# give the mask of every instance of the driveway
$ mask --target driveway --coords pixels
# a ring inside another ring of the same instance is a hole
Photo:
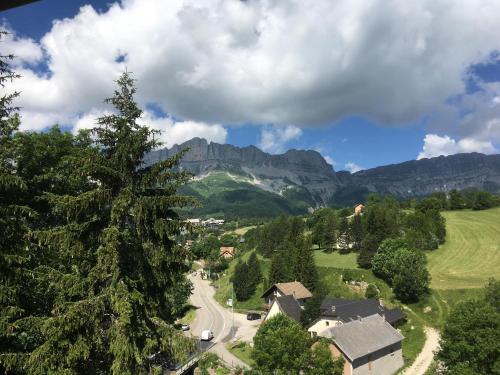
[[[202,330],[209,329],[214,333],[214,340],[215,344],[210,350],[218,355],[224,362],[233,367],[237,366],[248,368],[248,365],[233,355],[225,348],[225,344],[233,340],[241,340],[251,342],[259,326],[261,321],[250,321],[246,320],[246,315],[236,313],[232,314],[230,310],[222,307],[218,303],[214,298],[215,290],[207,280],[203,280],[198,276],[194,276],[190,275],[189,278],[193,284],[194,288],[191,298],[192,305],[197,306],[196,317],[191,326],[190,333],[195,336],[200,337]]]
[[[407,369],[403,373],[403,375],[424,375],[432,362],[434,357],[434,353],[438,350],[440,337],[439,333],[436,329],[429,327],[425,327],[424,329],[426,336],[426,341],[422,350],[417,357],[412,365]]]

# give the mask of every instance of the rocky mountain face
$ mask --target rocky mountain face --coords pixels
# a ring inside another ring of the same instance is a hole
[[[500,155],[485,155],[477,153],[463,154],[412,161],[365,170],[353,174],[344,171],[336,172],[317,151],[290,150],[280,155],[268,154],[253,146],[241,148],[227,144],[209,143],[205,139],[195,138],[180,145],[176,145],[169,149],[158,150],[148,155],[146,164],[162,160],[179,152],[184,149],[189,148],[181,163],[181,168],[193,172],[199,179],[213,172],[222,171],[236,178],[244,178],[248,182],[265,190],[282,195],[288,188],[301,187],[307,191],[316,205],[339,204],[349,204],[362,199],[371,192],[377,192],[383,194],[391,194],[399,198],[404,198],[424,196],[437,191],[447,191],[455,189],[479,188],[500,194]]]
[[[246,177],[247,181],[265,190],[281,194],[287,189],[296,186],[304,187],[311,195],[313,199],[318,205],[325,204],[332,195],[334,191],[340,184],[333,169],[317,151],[290,150],[280,155],[272,155],[264,152],[253,146],[240,148],[227,144],[209,143],[204,139],[195,138],[180,145],[175,145],[170,149],[164,149],[156,151],[148,155],[146,163],[162,160],[189,147],[189,150],[182,159],[181,168],[190,171],[200,178],[214,171],[225,171],[232,175]]]
[[[360,186],[366,187],[370,191],[393,195],[404,198],[425,196],[437,191],[449,191],[453,189],[463,190],[462,189],[474,188],[496,192],[500,192],[500,155],[487,155],[476,153],[470,153],[409,161],[402,163],[379,167],[361,171],[351,175],[342,181],[343,185]]]

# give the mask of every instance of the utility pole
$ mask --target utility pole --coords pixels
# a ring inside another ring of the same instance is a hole
[[[231,329],[232,333],[232,337],[233,341],[235,337],[234,328],[234,294],[234,282],[232,282],[232,301],[231,305],[232,309],[232,327]]]

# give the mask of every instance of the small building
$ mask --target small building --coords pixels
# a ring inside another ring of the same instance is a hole
[[[185,246],[186,249],[191,249],[191,248],[193,244],[193,240],[187,240]]]
[[[325,337],[333,340],[330,349],[334,357],[344,356],[345,362],[343,375],[388,375],[396,373],[404,364],[401,343],[404,338],[399,331],[393,328],[380,314],[375,314],[368,317],[362,318],[330,328],[325,333]]]
[[[217,229],[222,226],[225,222],[223,219],[218,219],[210,218],[201,222],[201,225],[204,227],[211,229]]]
[[[354,215],[362,215],[363,212],[365,207],[363,204],[357,204],[354,208]]]
[[[276,297],[263,321],[266,321],[274,316],[281,313],[298,322],[300,322],[301,312],[302,314],[302,308],[298,302],[293,296],[289,295],[283,295],[285,296]]]
[[[191,219],[187,219],[186,222],[192,225],[197,226],[201,225],[201,219],[197,218],[193,218]]]
[[[312,297],[312,293],[301,283],[297,281],[292,282],[274,284],[260,297],[265,299],[265,308],[269,310],[274,301],[277,297],[286,296],[292,296],[298,303],[302,308],[304,305],[306,300]]]
[[[226,258],[226,259],[234,257],[236,249],[233,247],[220,247],[220,256]]]
[[[325,298],[320,306],[320,316],[309,325],[308,330],[312,336],[323,336],[323,332],[328,329],[351,321],[357,319],[366,317],[377,314],[383,317],[390,325],[395,326],[399,325],[405,321],[405,316],[400,309],[387,309],[380,304],[379,300],[375,299],[360,299],[356,300],[336,298]]]

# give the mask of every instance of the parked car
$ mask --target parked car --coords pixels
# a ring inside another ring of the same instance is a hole
[[[204,341],[208,341],[212,340],[214,336],[212,331],[210,330],[203,330],[201,334],[201,340]]]
[[[247,320],[257,320],[261,319],[261,315],[258,313],[248,313],[247,316]]]
[[[190,330],[190,328],[189,324],[185,323],[181,325],[181,327],[182,331],[186,331]]]

